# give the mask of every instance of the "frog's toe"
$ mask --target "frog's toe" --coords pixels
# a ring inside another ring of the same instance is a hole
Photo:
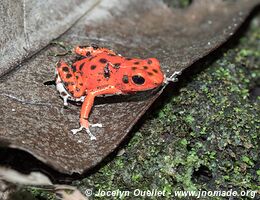
[[[71,130],[73,134],[74,135],[83,130],[84,127],[82,125],[81,127],[77,129],[73,129]]]
[[[176,71],[178,72],[174,72],[170,77],[166,77],[165,79],[165,83],[173,82],[177,82],[178,80],[177,76],[180,75],[181,75],[182,72],[180,71]]]
[[[63,100],[64,100],[63,105],[67,107],[68,106],[68,102],[66,101],[69,99],[64,97]]]
[[[166,78],[166,83],[171,82],[178,82],[178,78],[174,77],[175,78]]]
[[[90,140],[96,140],[96,138],[91,132],[89,128],[86,128],[86,131],[90,137]]]
[[[102,128],[103,127],[102,124],[98,123],[94,124],[89,124],[90,127],[97,127]]]

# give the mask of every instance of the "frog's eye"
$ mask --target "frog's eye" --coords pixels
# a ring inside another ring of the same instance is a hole
[[[132,79],[135,84],[140,85],[144,84],[145,80],[142,76],[138,75],[134,75],[133,77],[132,75]]]

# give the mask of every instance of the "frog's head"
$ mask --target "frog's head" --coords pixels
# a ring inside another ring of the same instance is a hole
[[[146,62],[143,62],[142,65],[132,67],[127,70],[127,73],[123,74],[123,76],[122,80],[125,85],[124,87],[126,91],[127,92],[144,91],[149,90],[160,87],[164,82],[165,77],[164,76],[163,72],[161,70],[160,65],[158,60],[154,58],[147,59]],[[147,65],[143,65],[144,63]]]

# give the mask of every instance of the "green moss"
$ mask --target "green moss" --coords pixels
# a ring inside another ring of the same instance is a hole
[[[29,188],[22,188],[13,194],[12,195],[10,198],[10,199],[15,200],[22,200],[26,199],[27,200],[41,200],[45,199],[52,200],[56,200],[56,198],[54,194],[50,192],[44,191],[44,190],[31,187],[27,187]]]
[[[36,199],[41,199],[56,200],[56,198],[54,194],[50,192],[42,190],[43,189],[39,189],[35,187],[36,188],[32,187],[32,188],[30,187],[28,188],[24,191],[29,192],[30,192],[31,196]]]

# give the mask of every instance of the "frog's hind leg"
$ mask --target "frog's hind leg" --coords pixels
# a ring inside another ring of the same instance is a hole
[[[57,63],[56,74],[56,87],[64,101],[64,105],[68,105],[67,103],[67,99],[77,100],[83,96],[84,92],[85,92],[83,87],[82,86],[83,84],[81,75],[77,72],[76,71],[76,67],[72,66],[69,66],[66,62],[62,61],[60,61]]]

